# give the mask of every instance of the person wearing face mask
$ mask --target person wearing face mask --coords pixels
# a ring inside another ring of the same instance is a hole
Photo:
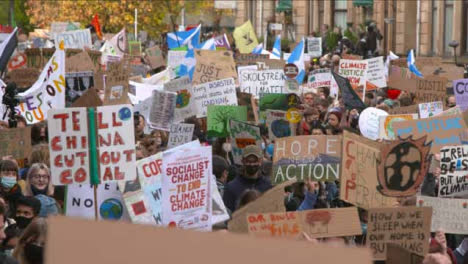
[[[5,204],[10,210],[7,214],[8,217],[14,217],[15,207],[16,202],[19,197],[22,196],[22,193],[25,187],[25,180],[19,180],[18,173],[18,167],[16,162],[11,159],[5,159],[0,161],[0,192],[3,198],[4,198]]]
[[[34,197],[20,197],[17,202],[16,206],[16,210],[15,219],[17,227],[21,230],[24,230],[31,222],[31,221],[39,215],[41,208],[41,204],[39,200]]]
[[[261,148],[255,145],[248,145],[243,150],[242,161],[243,165],[239,174],[230,182],[226,184],[223,199],[227,208],[234,212],[241,196],[248,189],[253,189],[263,193],[272,187],[268,176],[262,171],[263,155]]]
[[[33,196],[39,200],[41,204],[41,210],[38,216],[45,217],[49,215],[58,214],[58,207],[57,203],[54,198],[51,197],[54,195],[54,187],[51,182],[50,172],[48,166],[42,163],[37,163],[32,165],[28,172],[26,180],[26,185],[24,195],[27,196]]]
[[[47,224],[45,218],[38,217],[31,223],[21,236],[15,249],[12,255],[22,264],[44,264],[44,249],[46,238],[47,228]]]

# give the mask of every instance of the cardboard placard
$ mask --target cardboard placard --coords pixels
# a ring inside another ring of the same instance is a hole
[[[196,85],[217,80],[225,79],[233,77],[237,86],[238,83],[237,77],[236,66],[233,57],[233,53],[230,51],[222,51],[200,50],[195,50],[195,55],[196,63],[192,80],[192,85]]]
[[[142,52],[141,51],[141,42],[139,41],[129,41],[128,44],[129,50],[129,54],[132,56],[141,56]]]
[[[468,173],[461,171],[456,171],[454,172],[449,172],[446,174],[439,176],[439,197],[449,197],[468,198]]]
[[[356,207],[347,207],[349,208],[325,209],[319,209],[303,211],[270,213],[262,213],[248,214],[247,218],[249,234],[262,237],[285,237],[296,238],[304,233],[311,238],[318,238],[344,236],[361,235],[362,231],[359,220],[358,212]]]
[[[29,158],[32,149],[31,144],[31,127],[27,127],[23,128],[12,128],[0,130],[0,158],[7,156],[11,156],[16,159],[20,159]]]
[[[403,247],[393,243],[387,243],[386,247],[387,251],[387,253],[386,264],[399,264],[403,263],[410,264],[421,264],[424,258],[413,253]]]
[[[396,122],[408,120],[413,120],[418,119],[418,114],[400,114],[396,115],[392,115],[380,116],[379,119],[380,128],[379,137],[380,139],[395,140],[396,138],[395,131],[393,125]]]
[[[50,32],[53,33],[60,33],[66,31],[69,24],[73,24],[74,26],[78,28],[80,27],[80,23],[78,22],[52,22],[50,26]]]
[[[169,131],[171,123],[173,122],[174,117],[174,113],[176,105],[177,95],[176,93],[156,90],[154,90],[152,97],[152,104],[150,109],[149,120],[150,127],[153,129],[157,129],[167,131]]]
[[[220,137],[225,137],[228,135],[229,121],[232,119],[240,121],[247,121],[247,108],[244,106],[230,106],[208,105],[207,126],[208,135]]]
[[[402,246],[411,252],[424,257],[428,252],[429,248],[430,230],[432,211],[431,207],[399,207],[397,208],[370,208],[368,214],[368,226],[366,242],[372,250],[375,260],[385,260],[387,255],[386,250],[386,244],[391,242]]]
[[[164,226],[175,227],[186,229],[194,229],[206,231],[211,231],[211,219],[212,211],[211,198],[212,150],[211,146],[203,147],[193,147],[189,148],[182,145],[178,150],[174,149],[163,153],[163,169],[164,173],[162,176],[162,213]]]
[[[273,160],[273,164],[272,183],[280,183],[295,178],[299,181],[309,180],[320,181],[327,181],[332,182],[339,179],[341,159],[341,154],[342,140],[341,136],[302,136],[278,138],[275,141]]]
[[[322,38],[320,37],[308,37],[307,40],[307,50],[309,55],[314,58],[323,56],[322,55]]]
[[[235,83],[233,78],[218,80],[201,84],[192,87],[193,96],[193,100],[197,114],[197,118],[206,117],[207,115],[207,110],[209,105],[227,105],[236,106],[238,105],[238,101],[236,92]]]
[[[77,100],[89,89],[95,87],[94,82],[94,73],[91,71],[86,71],[84,72],[72,72],[66,73],[65,77],[66,87],[65,98],[66,102],[66,106],[70,106]]]
[[[79,53],[66,58],[66,71],[67,73],[74,72],[85,72],[90,71],[95,72],[98,70],[96,67],[87,51],[83,51]]]
[[[369,249],[361,248],[340,246],[312,245],[306,242],[268,239],[261,239],[218,232],[210,233],[194,232],[185,230],[157,228],[116,222],[94,221],[88,221],[63,217],[48,218],[48,232],[45,251],[45,258],[48,264],[66,263],[70,264],[87,263],[112,263],[119,264],[136,262],[141,263],[148,263],[155,260],[154,245],[159,245],[158,258],[163,260],[170,259],[174,263],[182,263],[191,262],[195,264],[206,263],[206,249],[210,248],[213,252],[209,254],[211,259],[224,259],[223,264],[231,264],[251,262],[256,263],[262,262],[276,264],[293,262],[298,263],[309,263],[312,255],[315,262],[326,263],[372,264]],[[94,252],[96,248],[100,248],[100,254],[83,254],[82,252]],[[232,254],[233,247],[243,254]],[[128,254],[128,248],[134,248],[133,254]],[[181,248],[185,249],[184,255],[179,252]],[[288,254],[284,253],[284,248],[288,248]],[[81,252],[75,249],[80,248]],[[229,258],[225,257],[231,254]]]
[[[363,93],[363,87],[366,83],[367,78],[368,60],[363,60],[359,61],[357,60],[353,60],[341,59],[339,63],[339,72],[338,72],[341,76],[346,77],[349,81],[354,90]]]
[[[182,123],[178,124],[172,124],[170,128],[170,130],[168,142],[168,148],[170,148],[190,142],[192,140],[194,129],[194,124],[185,124]]]
[[[432,65],[428,63],[424,63],[420,66],[418,66],[418,68],[424,77],[425,76],[436,75],[442,77],[447,78],[450,83],[448,85],[453,81],[464,77],[464,68],[456,65],[452,62],[442,62],[442,60],[439,61],[441,62],[434,65]],[[418,64],[419,60],[424,57],[418,57],[416,60],[416,64]],[[430,58],[432,57],[428,57],[426,58]]]
[[[10,81],[16,83],[18,88],[28,88],[32,86],[38,78],[40,74],[39,70],[35,68],[19,68],[21,69],[16,69],[10,72],[8,72],[8,76],[10,77]]]
[[[174,113],[174,122],[181,122],[185,119],[194,115],[195,115],[195,106],[193,102],[194,98],[191,85],[190,80],[188,76],[183,76],[183,77],[164,83],[164,90],[166,91],[173,92],[177,93],[176,106]]]
[[[441,158],[440,163],[441,174],[446,174],[453,171],[464,171],[468,170],[468,145],[460,145],[456,146],[448,146],[441,148],[440,153]]]
[[[468,109],[468,79],[459,79],[453,81],[453,89],[455,96],[456,100],[456,104],[464,111]]]
[[[286,116],[287,112],[286,111],[272,110],[266,110],[266,123],[269,130],[269,140],[273,140],[277,138],[287,137],[296,135],[296,124],[291,123],[287,120]]]
[[[418,104],[414,104],[414,105],[399,107],[397,107],[390,109],[388,113],[391,115],[409,114],[413,114],[416,113],[416,115],[419,111],[419,106]]]
[[[91,88],[87,90],[80,97],[73,102],[72,107],[93,107],[102,106],[103,104],[95,88]]]
[[[105,75],[105,84],[104,105],[117,105],[122,104],[129,103],[128,93],[129,91],[128,83],[129,73],[124,64],[124,62],[117,63],[113,63],[108,65],[108,69]]]
[[[433,213],[431,228],[432,233],[442,229],[445,233],[454,234],[461,234],[465,235],[468,234],[468,224],[466,220],[468,216],[468,212],[467,208],[468,204],[468,199],[462,199],[442,198],[423,196],[417,196],[417,206],[432,207]]]
[[[284,187],[293,184],[296,180],[290,180],[292,181],[285,182],[276,186],[264,193],[259,197],[255,200],[240,208],[233,213],[231,219],[228,223],[228,231],[236,233],[248,233],[248,228],[247,215],[251,213],[258,213],[281,212],[285,212],[284,201]]]
[[[386,207],[391,206],[397,202],[396,198],[387,197],[378,192],[376,188],[378,184],[377,175],[377,160],[380,154],[380,148],[381,144],[363,137],[347,131],[343,131],[342,163],[340,191],[340,199],[364,209]]]
[[[235,164],[242,165],[242,160],[243,150],[246,146],[251,145],[257,145],[260,149],[263,142],[261,136],[260,131],[260,127],[244,122],[239,121],[235,120],[230,120],[230,129],[231,141],[233,158]]]
[[[443,112],[443,102],[441,101],[435,101],[437,102],[433,102],[423,103],[419,104],[419,115],[421,119],[430,117],[435,116]]]
[[[268,93],[285,93],[285,83],[286,77],[283,70],[246,70],[239,74],[240,80],[239,79],[241,92],[249,93],[253,95],[257,98],[259,98],[261,94]]]
[[[406,121],[396,122],[393,125],[397,136],[404,138],[411,136],[415,139],[418,139],[427,135],[426,144],[431,144],[431,148],[430,152],[434,154],[438,153],[442,147],[450,145],[459,145],[461,142],[459,134],[467,128],[462,115],[452,115],[450,116],[439,116],[423,119]]]
[[[385,117],[389,114],[385,111],[377,108],[372,107],[368,107],[360,114],[359,119],[359,128],[362,135],[372,140],[376,140],[379,138],[380,134],[380,119],[381,117]]]
[[[85,29],[81,30],[65,31],[57,34],[56,33],[54,39],[56,47],[60,42],[60,41],[64,41],[65,48],[68,49],[82,49],[87,48],[91,49],[93,47],[92,44],[91,34],[90,29]]]
[[[240,53],[235,55],[235,62],[237,66],[257,65],[256,63],[259,61],[264,61],[268,59],[269,59],[269,55],[263,54],[254,54],[248,53],[244,54]]]
[[[97,217],[101,220],[119,220],[128,221],[130,220],[127,209],[124,205],[122,194],[119,190],[117,183],[105,183],[97,186],[97,201],[99,212]],[[78,217],[92,220],[95,219],[95,208],[94,203],[95,203],[93,186],[85,184],[71,184],[67,186],[65,205],[66,210],[65,215],[69,217]]]
[[[250,94],[246,93],[243,93],[237,90],[236,91],[239,106],[246,106],[247,108],[247,120],[253,122],[258,123],[258,116],[257,111],[255,107],[256,105],[254,97]]]

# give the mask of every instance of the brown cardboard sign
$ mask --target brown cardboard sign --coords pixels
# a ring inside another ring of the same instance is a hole
[[[90,221],[57,216],[48,219],[45,258],[47,264],[69,264],[98,263],[105,264],[152,263],[156,259],[161,262],[198,264],[205,263],[213,263],[222,259],[224,264],[252,263],[268,263],[272,264],[295,263],[310,263],[311,255],[316,263],[372,264],[371,255],[369,249],[352,247],[338,246],[316,245],[306,242],[269,239],[260,239],[249,236],[242,236],[218,232],[209,233],[175,229],[157,228],[149,226],[107,221]],[[99,248],[99,254],[83,254],[83,252],[95,252]],[[155,257],[155,245],[158,245],[158,253]],[[234,247],[237,253],[233,254]],[[132,249],[131,255],[128,250]]]
[[[24,128],[11,128],[3,130],[0,130],[0,158],[6,156],[11,156],[16,159],[29,158],[32,149],[31,144],[31,127]]]
[[[200,50],[196,50],[195,55],[196,63],[192,80],[192,86],[196,85],[217,80],[225,79],[230,78],[234,78],[236,85],[238,84],[236,66],[233,57],[233,53],[230,51],[222,51]]]
[[[38,69],[34,68],[21,68],[12,71],[7,74],[10,76],[10,81],[16,83],[18,88],[28,88],[32,86],[36,81],[39,78],[40,72]]]
[[[269,59],[269,55],[263,54],[247,54],[238,53],[235,57],[235,62],[237,66],[241,66],[256,65],[257,62],[259,61],[263,61]]]
[[[96,89],[92,88],[90,89],[89,89],[72,104],[72,107],[95,107],[102,106],[103,104],[98,94]]]
[[[373,252],[374,260],[382,260],[386,259],[387,253],[386,245],[391,242],[402,246],[411,252],[420,256],[423,256],[428,253],[429,247],[430,232],[432,215],[432,208],[428,207],[398,207],[394,208],[370,208],[368,214],[368,225],[366,242]]]
[[[403,247],[393,243],[387,243],[386,247],[387,249],[387,253],[386,264],[403,264],[401,263],[410,264],[421,264],[423,260],[423,257],[415,254],[409,251]]]
[[[228,229],[230,232],[241,233],[247,233],[248,231],[247,215],[250,213],[257,213],[280,212],[285,212],[284,201],[284,187],[292,184],[296,181],[289,181],[278,185],[267,191],[254,201],[239,209],[232,214],[232,219],[228,223]]]
[[[72,72],[84,72],[91,71],[93,72],[98,71],[97,70],[91,58],[88,53],[89,52],[83,51],[79,53],[71,56],[66,59],[66,65],[65,63],[67,73]]]
[[[382,144],[363,137],[345,130],[343,133],[343,139],[340,183],[340,199],[364,209],[387,207],[391,206],[397,202],[396,198],[388,197],[381,194],[376,188],[378,184],[377,173],[377,160],[380,155],[380,148]]]
[[[255,100],[252,96],[251,94],[247,93],[240,92],[238,89],[236,92],[239,106],[246,106],[247,108],[247,121],[251,121],[257,123],[258,123],[258,121],[256,117],[256,113],[254,112],[253,101]]]
[[[155,45],[157,46],[154,46],[145,50],[145,59],[153,69],[158,68],[164,66],[166,66],[166,59],[165,59],[161,50],[159,46]]]
[[[419,108],[417,104],[413,105],[400,107],[396,107],[389,110],[389,114],[391,115],[402,114],[412,114],[416,113],[417,114],[419,110]]]
[[[311,238],[318,238],[344,236],[361,235],[362,231],[359,220],[358,212],[356,207],[349,207],[347,208],[325,209],[319,209],[303,211],[270,213],[263,213],[249,214],[247,218],[249,233],[254,235],[264,237],[285,237],[296,238],[303,233],[307,234]]]
[[[419,68],[421,73],[425,76],[434,75],[437,73],[437,76],[447,78],[450,84],[452,80],[455,80],[462,79],[464,75],[464,69],[463,67],[459,67],[453,64],[443,63],[442,64],[432,65],[423,65],[422,68]]]
[[[377,161],[378,165],[378,175],[379,185],[376,189],[384,195],[392,197],[407,197],[416,194],[428,171],[430,164],[430,157],[429,155],[430,145],[425,145],[426,137],[423,137],[416,140],[409,138],[402,140],[396,140],[391,143],[384,146],[381,149],[380,159]]]
[[[128,93],[129,89],[128,84],[129,73],[123,62],[113,63],[108,65],[108,69],[105,76],[105,90],[104,105],[113,105],[124,104],[129,103]]]

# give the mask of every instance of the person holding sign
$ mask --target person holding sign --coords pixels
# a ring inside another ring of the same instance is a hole
[[[263,174],[261,169],[263,162],[263,151],[256,145],[250,145],[244,148],[242,158],[243,168],[241,173],[233,180],[226,185],[223,199],[227,208],[234,212],[243,193],[248,189],[253,189],[263,193],[272,187],[268,176]]]

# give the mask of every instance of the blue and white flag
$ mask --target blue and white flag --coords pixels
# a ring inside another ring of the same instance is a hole
[[[253,48],[252,54],[262,54],[263,48],[263,43],[258,44],[254,49]]]
[[[192,79],[196,62],[194,54],[194,50],[196,49],[207,50],[214,50],[216,49],[215,40],[216,39],[212,38],[199,45],[193,45],[189,44],[188,46],[188,50],[184,58],[184,60],[180,66],[179,74],[177,74],[181,77],[182,76],[188,75],[191,81]]]
[[[415,60],[414,51],[412,50],[410,50],[407,57],[407,63],[409,70],[417,76],[422,78],[423,76],[419,70],[417,68],[415,64]]]
[[[281,59],[281,36],[279,35],[277,35],[274,43],[272,51],[270,57],[270,59]]]
[[[169,49],[177,48],[180,47],[188,45],[189,43],[192,45],[198,45],[199,43],[200,37],[201,25],[199,25],[199,26],[190,30],[186,31],[171,32],[167,34],[167,44]]]
[[[301,85],[305,76],[304,53],[305,41],[303,37],[301,41],[301,42],[298,43],[292,52],[290,56],[287,61],[288,65],[290,63],[295,64],[298,68],[298,74],[295,78],[299,85]]]

